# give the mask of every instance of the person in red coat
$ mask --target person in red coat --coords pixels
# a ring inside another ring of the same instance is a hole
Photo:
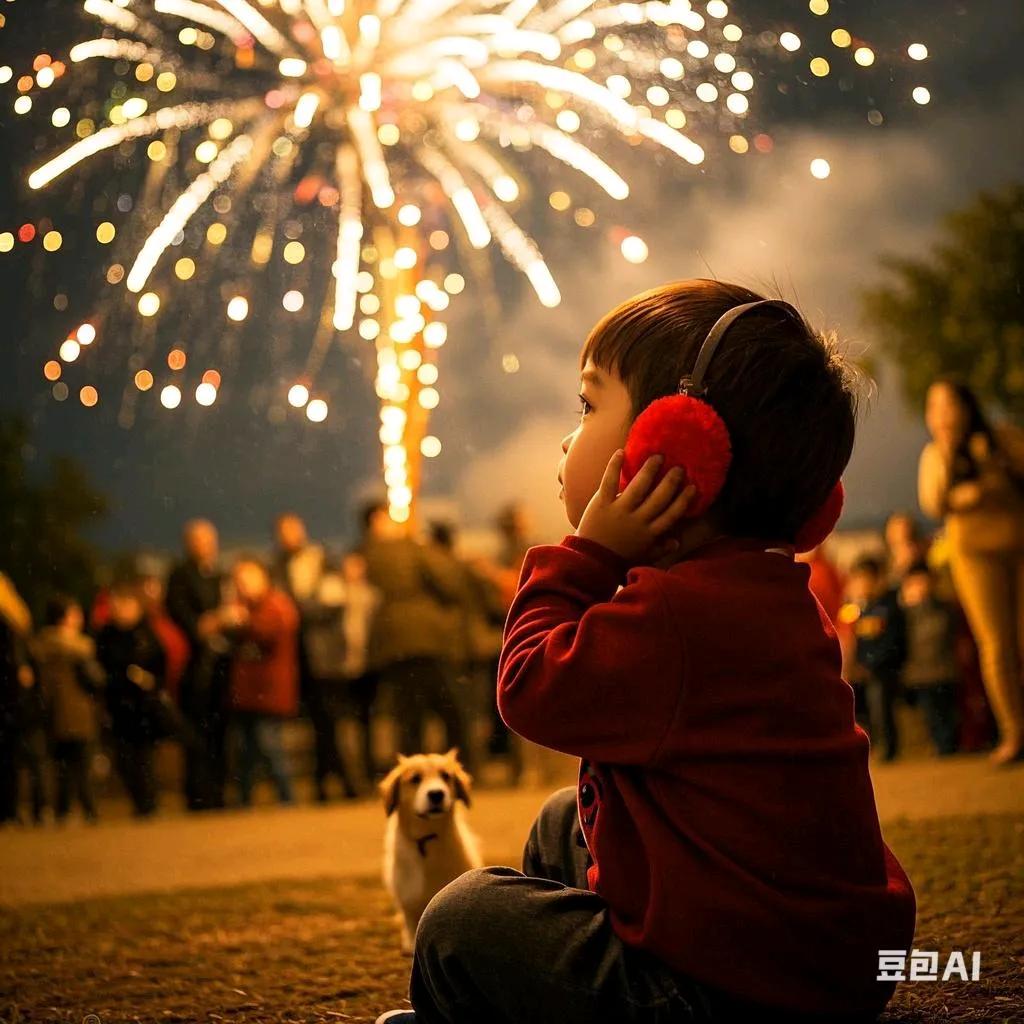
[[[267,765],[281,803],[291,803],[293,799],[290,772],[282,741],[283,720],[298,714],[299,676],[298,651],[299,613],[291,599],[282,591],[272,586],[270,574],[266,567],[256,559],[244,558],[235,565],[233,576],[239,603],[232,613],[237,624],[230,674],[229,700],[238,755],[238,775],[241,804],[250,806],[257,765],[261,762]]]
[[[699,1021],[873,1021],[893,995],[901,955],[905,964],[913,942],[917,904],[911,882],[882,837],[868,768],[869,738],[855,722],[853,689],[843,679],[836,631],[808,586],[809,568],[795,561],[796,539],[834,490],[853,449],[855,400],[849,372],[834,346],[793,313],[761,309],[733,322],[706,374],[707,401],[727,425],[734,455],[723,488],[706,512],[686,516],[696,490],[672,469],[657,484],[658,462],[652,456],[619,493],[624,444],[635,416],[689,374],[708,331],[727,310],[759,299],[746,289],[714,281],[681,281],[640,294],[608,313],[590,334],[581,353],[582,421],[563,441],[558,476],[572,534],[528,551],[505,627],[496,699],[504,721],[524,738],[581,758],[577,786],[556,792],[542,807],[524,849],[523,868],[493,867],[468,871],[435,896],[418,923],[406,1020],[610,1024]],[[402,1010],[380,1019],[399,1024]]]

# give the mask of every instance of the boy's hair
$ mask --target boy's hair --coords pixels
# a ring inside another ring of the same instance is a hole
[[[733,454],[726,482],[710,512],[721,528],[732,535],[790,540],[824,502],[847,466],[853,447],[857,401],[855,372],[839,353],[834,339],[815,332],[804,320],[770,307],[741,316],[729,329],[706,372],[707,401],[719,414],[729,430]],[[695,279],[672,282],[632,297],[604,316],[589,334],[580,356],[581,371],[589,356],[599,368],[619,374],[630,394],[634,418],[657,398],[677,393],[680,378],[692,372],[699,348],[720,316],[733,307],[764,298],[746,288],[713,280]]]
[[[863,574],[870,575],[877,579],[883,577],[884,571],[882,560],[874,556],[866,555],[856,559],[852,565],[850,571],[850,576]]]
[[[50,596],[46,602],[44,612],[44,624],[50,626],[56,626],[62,623],[70,610],[79,606],[79,602],[73,597],[67,594],[59,593]]]

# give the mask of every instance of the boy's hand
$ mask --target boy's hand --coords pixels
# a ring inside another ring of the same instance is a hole
[[[576,530],[576,535],[594,540],[618,554],[632,564],[640,564],[642,558],[656,562],[678,547],[678,540],[664,540],[663,536],[682,518],[696,491],[692,484],[679,491],[685,473],[678,466],[669,471],[652,491],[651,486],[657,474],[663,457],[659,455],[651,456],[619,495],[617,490],[624,453],[620,448],[611,457],[598,490],[588,504]]]

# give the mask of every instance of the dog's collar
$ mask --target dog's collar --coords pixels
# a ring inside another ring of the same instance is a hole
[[[421,856],[425,858],[426,856],[426,845],[428,841],[439,838],[437,833],[429,833],[415,840],[418,849]]]

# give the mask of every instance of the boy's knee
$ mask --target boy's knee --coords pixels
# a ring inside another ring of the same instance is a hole
[[[429,950],[432,955],[450,955],[460,949],[473,949],[488,941],[489,931],[504,928],[500,892],[503,877],[521,877],[521,873],[509,867],[487,867],[466,871],[435,894],[426,907],[417,926],[415,944],[417,952]]]

